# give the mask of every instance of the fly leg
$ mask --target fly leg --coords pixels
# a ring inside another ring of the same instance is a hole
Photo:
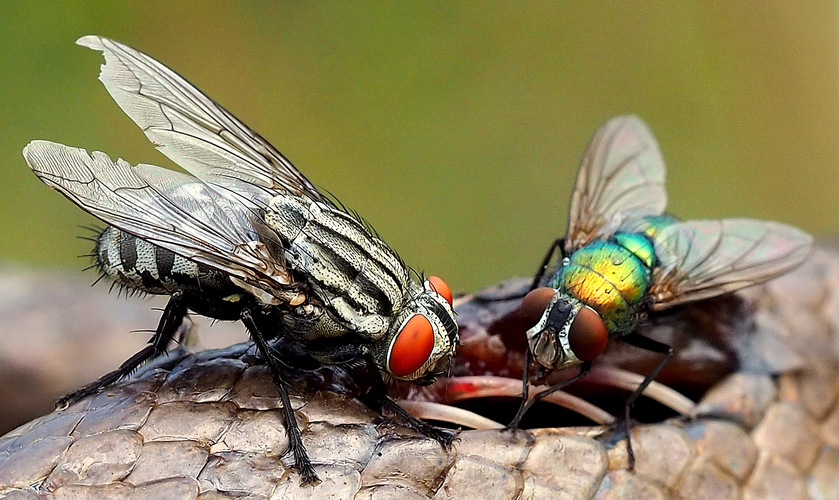
[[[182,291],[173,293],[164,310],[154,335],[149,341],[147,346],[120,365],[117,369],[106,374],[97,380],[63,397],[56,402],[56,408],[62,409],[86,397],[99,392],[112,385],[121,379],[128,376],[142,364],[167,352],[168,345],[178,330],[187,315],[187,308]]]
[[[257,348],[265,359],[271,372],[273,380],[278,390],[282,407],[283,414],[286,424],[286,433],[289,440],[289,446],[295,460],[296,465],[301,475],[301,483],[305,485],[317,485],[320,481],[313,467],[309,456],[303,443],[301,433],[289,396],[286,384],[282,377],[280,362],[268,344],[256,323],[250,310],[246,308],[241,312],[241,318],[255,343]]]
[[[522,400],[519,408],[513,419],[507,427],[508,430],[517,430],[521,420],[526,412],[534,403],[550,394],[557,391],[583,376],[587,372],[590,367],[590,363],[585,364],[579,375],[571,379],[540,393],[531,400],[529,400],[529,382],[531,355],[529,348],[526,349],[525,354],[524,368],[522,379]],[[544,257],[530,286],[528,292],[536,289],[544,278],[548,266],[558,249],[563,254],[564,238],[558,238],[550,246]]]
[[[528,387],[530,355],[529,349],[525,355],[525,360],[526,364],[523,379],[523,388],[522,401],[518,411],[511,422],[507,425],[506,429],[513,431],[519,428],[520,421],[533,404],[554,393],[570,385],[588,374],[592,365],[590,361],[582,363],[579,373],[574,376],[555,385],[535,395],[532,399],[528,399],[529,387]]]
[[[630,431],[630,427],[631,423],[630,416],[631,409],[638,397],[640,397],[649,384],[656,378],[669,361],[673,354],[673,348],[668,345],[649,338],[635,332],[621,337],[621,340],[629,344],[639,348],[664,355],[664,357],[653,370],[647,375],[643,381],[632,393],[627,399],[625,403],[624,422],[623,421],[624,429],[627,439],[627,448],[630,466],[630,470],[634,469],[635,463],[635,455],[631,444]]]
[[[531,291],[537,288],[545,276],[548,266],[557,250],[563,255],[564,238],[559,238],[552,243],[542,261],[533,280],[529,289]]]
[[[522,393],[520,406],[512,421],[506,427],[507,430],[514,431],[518,429],[521,420],[531,404],[529,404],[529,387],[531,356],[529,347],[525,349],[525,357],[522,378]]]
[[[394,415],[405,424],[423,435],[438,441],[443,448],[449,450],[455,438],[455,434],[426,423],[410,414],[395,401],[386,394],[386,386],[377,365],[371,354],[365,353],[365,359],[369,371],[372,377],[372,386],[369,395],[372,399],[372,403],[376,405],[378,410],[384,409]]]
[[[531,284],[524,292],[518,291],[504,295],[488,297],[476,297],[475,299],[484,302],[502,302],[517,299],[522,299],[526,294],[539,286],[540,282],[544,279],[547,269],[557,250],[563,255],[562,249],[564,245],[564,238],[559,238],[552,243],[543,259]]]

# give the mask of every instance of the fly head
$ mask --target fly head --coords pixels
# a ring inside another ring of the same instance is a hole
[[[527,323],[533,325],[526,332],[529,347],[535,359],[543,366],[550,369],[557,369],[578,364],[584,361],[589,361],[600,355],[605,348],[608,332],[599,314],[586,304],[562,291],[546,287],[533,290],[523,299],[521,313]]]
[[[421,284],[413,283],[408,303],[394,319],[387,333],[373,347],[374,356],[383,373],[391,378],[422,384],[432,383],[438,375],[445,373],[456,350],[458,342],[458,329],[452,304],[452,295],[448,286],[439,278],[431,276]]]

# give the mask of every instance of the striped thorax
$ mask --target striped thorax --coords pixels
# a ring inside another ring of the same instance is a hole
[[[270,200],[263,216],[265,222],[282,240],[287,265],[304,276],[304,280],[311,288],[311,300],[297,307],[298,314],[290,317],[289,331],[297,334],[302,340],[313,343],[326,337],[341,337],[355,335],[372,343],[374,356],[392,377],[413,380],[441,371],[440,364],[453,356],[457,341],[457,330],[450,301],[440,289],[427,280],[422,284],[412,281],[407,267],[395,252],[357,218],[331,205],[301,197],[275,196]],[[311,306],[316,308],[317,320],[313,321]]]
[[[457,332],[449,291],[441,281],[432,277],[422,283],[412,281],[408,268],[395,252],[358,219],[331,205],[295,196],[275,196],[270,199],[260,217],[280,242],[284,264],[298,275],[299,300],[281,303],[276,298],[208,266],[196,262],[113,227],[107,227],[100,235],[95,252],[100,270],[125,287],[153,294],[170,294],[181,289],[193,296],[193,308],[216,317],[235,317],[236,304],[250,296],[262,302],[264,307],[284,309],[283,330],[310,346],[312,355],[324,362],[337,362],[360,353],[358,349],[345,347],[355,339],[367,347],[387,376],[403,380],[429,380],[443,371],[456,348]]]

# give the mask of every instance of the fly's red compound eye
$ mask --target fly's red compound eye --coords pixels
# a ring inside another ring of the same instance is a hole
[[[520,307],[520,315],[528,328],[534,326],[540,320],[552,298],[556,293],[555,289],[547,287],[542,287],[530,291],[524,298]]]
[[[415,315],[409,320],[398,334],[392,346],[389,358],[389,371],[395,375],[402,377],[407,376],[417,371],[428,359],[432,352],[434,344],[434,334],[432,326],[428,319],[421,315]]]
[[[582,361],[589,361],[595,358],[601,354],[605,348],[608,335],[606,328],[599,314],[589,307],[582,307],[570,326],[568,339],[571,349],[576,357]]]
[[[453,295],[448,285],[440,278],[436,276],[430,276],[428,280],[433,290],[445,298],[451,306],[453,302]]]

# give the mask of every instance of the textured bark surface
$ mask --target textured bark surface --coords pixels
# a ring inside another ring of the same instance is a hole
[[[674,343],[681,355],[661,380],[701,400],[694,419],[673,418],[632,428],[632,442],[638,459],[634,471],[628,469],[625,440],[609,426],[565,427],[549,405],[534,406],[540,425],[548,421],[554,426],[511,433],[498,430],[467,430],[449,451],[374,412],[357,399],[363,377],[335,368],[292,373],[297,394],[292,400],[309,450],[323,483],[315,487],[299,487],[299,477],[284,454],[288,445],[270,376],[248,344],[194,354],[177,353],[144,368],[136,376],[95,397],[38,418],[0,438],[0,498],[510,498],[839,498],[839,251],[822,247],[798,271],[740,295],[743,299],[702,303],[653,320],[646,332]],[[458,301],[464,343],[452,374],[515,376],[520,370],[520,328],[510,311],[515,301],[487,302],[485,296],[503,294],[497,290]],[[614,349],[602,362],[645,370],[650,359],[630,350]],[[405,391],[406,397],[442,400],[452,393],[443,382],[427,389]],[[487,416],[502,421],[510,415],[494,414],[492,399],[480,407]],[[598,398],[601,390],[581,383],[576,392]],[[640,408],[642,420],[652,420],[665,411]]]

